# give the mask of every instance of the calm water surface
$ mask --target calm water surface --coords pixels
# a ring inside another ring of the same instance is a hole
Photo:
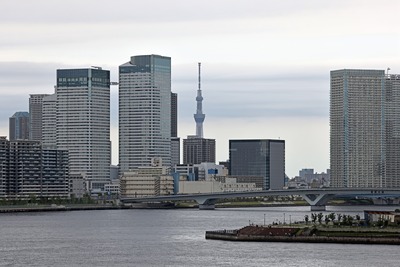
[[[274,207],[268,208],[219,209],[212,211],[202,211],[194,209],[166,210],[112,210],[7,214],[0,214],[0,266],[203,266],[341,266],[400,266],[400,250],[399,246],[375,245],[312,244],[298,243],[254,243],[205,240],[205,230],[234,229],[253,223],[263,224],[265,217],[266,223],[286,220],[286,222],[304,219],[304,214],[310,214],[309,207]],[[359,207],[328,207],[328,212],[362,215],[364,209],[381,209],[392,210],[399,207]]]

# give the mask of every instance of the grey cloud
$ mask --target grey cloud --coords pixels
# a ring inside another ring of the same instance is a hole
[[[208,118],[237,118],[266,117],[270,116],[279,117],[324,117],[328,119],[329,109],[329,72],[325,73],[321,72],[309,73],[306,70],[302,73],[294,71],[287,71],[284,75],[277,73],[255,74],[244,75],[239,69],[236,73],[231,72],[229,77],[225,77],[217,74],[209,74],[202,84],[203,95],[204,99],[203,104],[203,110]],[[179,110],[182,117],[193,116],[191,115],[195,110],[195,100],[197,85],[197,81],[195,77],[191,78],[191,82],[182,76],[176,79],[174,86],[178,93],[179,103]]]
[[[48,87],[52,88],[55,83],[56,69],[63,67],[61,64],[49,63],[20,62],[19,62],[0,62],[0,88],[4,89],[5,88],[26,87],[24,88],[34,87]],[[46,88],[42,89],[46,91]],[[17,93],[14,90],[13,93]]]
[[[197,1],[175,0],[166,1],[158,0],[138,1],[122,0],[118,1],[96,0],[88,0],[84,1],[76,0],[72,0],[65,2],[46,0],[35,0],[22,3],[11,1],[3,1],[2,6],[2,14],[0,21],[4,23],[20,23],[26,21],[34,23],[46,23],[50,22],[57,23],[79,23],[121,22],[147,22],[151,21],[168,22],[175,21],[214,20],[245,18],[253,18],[269,16],[278,16],[289,13],[325,9],[336,6],[341,6],[336,3],[341,2],[344,6],[348,1],[336,1],[335,4],[324,1],[315,0],[301,1],[301,2],[289,0],[272,1],[258,0],[242,0],[232,1],[228,0],[210,1]]]

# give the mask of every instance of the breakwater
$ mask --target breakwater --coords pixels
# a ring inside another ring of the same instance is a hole
[[[232,241],[255,242],[291,242],[314,243],[333,243],[356,244],[373,244],[396,245],[400,245],[400,233],[396,233],[389,236],[375,232],[368,233],[368,232],[361,236],[360,235],[356,236],[359,232],[345,233],[349,236],[329,236],[329,234],[321,232],[319,236],[312,233],[316,231],[311,230],[313,229],[303,228],[279,227],[247,226],[237,230],[228,230],[206,231],[205,238],[210,239]]]

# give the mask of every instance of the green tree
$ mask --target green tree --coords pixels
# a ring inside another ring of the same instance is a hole
[[[325,224],[328,225],[328,224],[330,220],[330,219],[329,215],[325,215],[324,220],[325,220]]]
[[[317,215],[314,213],[312,213],[311,216],[313,224],[315,224],[317,219]]]
[[[339,213],[337,215],[337,220],[340,226],[340,223],[342,219],[342,215],[343,214]]]
[[[343,225],[347,225],[348,222],[347,219],[348,216],[347,215],[343,215],[342,218],[342,223]]]
[[[305,218],[306,226],[308,224],[309,220],[309,215],[305,215],[304,220]]]
[[[347,216],[347,221],[348,225],[350,225],[351,226],[353,222],[353,220],[354,218],[350,215]]]
[[[318,223],[321,224],[322,223],[323,213],[318,213],[317,217],[318,219]]]
[[[334,214],[333,212],[329,214],[329,219],[333,222],[336,218],[335,212]]]

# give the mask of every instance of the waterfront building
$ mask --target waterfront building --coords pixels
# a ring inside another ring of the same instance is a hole
[[[122,197],[143,197],[152,196],[169,195],[174,193],[174,179],[172,175],[168,174],[168,169],[164,166],[156,166],[152,167],[140,167],[132,170],[128,172],[124,172],[121,177],[120,184],[120,192]]]
[[[400,75],[386,75],[384,70],[343,69],[331,71],[330,76],[331,83],[330,98],[330,141],[331,187],[347,187],[396,188],[400,187],[400,166],[399,162],[400,150]]]
[[[276,189],[281,189],[284,187],[285,177],[285,140],[255,139],[251,140],[229,140],[229,157],[230,166],[229,173],[232,177],[247,176],[259,176],[263,177],[263,190]]]
[[[164,166],[170,167],[171,163],[171,58],[157,55],[144,55],[140,56],[132,56],[129,62],[119,66],[119,161],[121,173],[140,167],[145,167],[150,166],[152,158],[161,158]]]
[[[109,183],[110,177],[111,154],[110,131],[110,72],[97,67],[96,68],[80,69],[57,69],[56,101],[56,144],[58,149],[69,150],[70,168],[70,173],[74,176],[82,176],[86,182],[88,190],[104,190],[104,184]]]
[[[69,175],[68,152],[64,150],[48,149],[42,149],[40,141],[23,140],[9,141],[4,137],[0,137],[0,175],[1,179],[0,186],[0,193],[4,197],[10,199],[26,199],[32,197],[43,197],[47,198],[54,197],[67,198],[69,195],[68,187]]]
[[[42,117],[43,113],[42,108],[43,104],[43,100],[46,96],[50,96],[47,94],[31,94],[29,100],[29,118],[30,128],[30,140],[42,141]]]
[[[15,112],[9,119],[9,137],[10,141],[19,140],[29,140],[29,131],[30,133],[29,126],[29,113],[27,112]]]
[[[87,193],[87,189],[86,182],[82,176],[80,175],[70,175],[69,178],[69,193],[71,198],[83,198],[83,196]]]
[[[111,180],[111,182],[110,183],[105,185],[104,191],[110,196],[110,195],[119,196],[120,194],[120,181],[118,180]]]
[[[224,177],[224,179],[219,181],[215,180],[188,181],[181,178],[179,181],[178,194],[187,194],[210,193],[233,192],[242,192],[257,191],[261,191],[263,187],[257,187],[255,183],[250,183],[246,182],[242,183],[237,182],[236,178],[232,178]]]

